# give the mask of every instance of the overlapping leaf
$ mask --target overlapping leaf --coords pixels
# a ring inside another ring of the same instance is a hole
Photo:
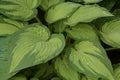
[[[78,4],[70,2],[66,2],[59,4],[50,8],[47,12],[46,15],[46,21],[49,23],[53,23],[59,20],[65,19],[66,18],[70,16],[80,5],[81,4]],[[53,15],[53,13],[54,13],[54,14]]]
[[[82,0],[86,3],[97,3],[103,0]]]
[[[117,66],[116,68],[115,66],[114,72],[114,76],[115,80],[119,80],[120,78],[120,64],[116,64]]]
[[[80,22],[90,22],[94,20],[95,19],[102,17],[113,16],[113,15],[104,8],[97,5],[84,5],[82,6],[74,12],[72,16],[71,16],[66,20],[67,24],[71,25],[72,26],[73,26],[79,23]]]
[[[5,18],[1,16],[0,17],[0,36],[3,36],[10,35],[22,28],[26,25],[28,24],[25,22],[21,22],[13,20],[6,18]]]
[[[75,69],[81,73],[86,74],[84,75],[94,76],[99,78],[100,77],[104,79],[113,80],[114,80],[112,74],[113,73],[112,66],[105,52],[99,44],[89,41],[83,41],[76,43],[73,49],[72,47],[69,55],[69,59],[71,63],[71,64]]]
[[[55,68],[57,72],[63,79],[64,80],[73,80],[74,77],[74,80],[80,80],[80,78],[79,73],[72,68],[69,64],[68,60],[66,56],[65,56],[62,58],[58,57],[55,62]]]
[[[0,0],[0,13],[1,13],[6,16],[10,18],[24,21],[27,21],[31,19],[36,16],[37,12],[36,8],[39,6],[41,0]]]
[[[8,72],[9,70],[9,64],[8,66],[10,58],[9,55],[10,55],[7,50],[8,50],[8,48],[10,37],[0,37],[0,66],[1,64],[0,69],[0,80],[6,80],[16,74],[18,72],[13,72],[9,74]]]
[[[41,0],[41,3],[40,8],[45,11],[49,10],[47,9],[50,8],[52,6],[56,5],[56,4],[64,2],[66,0]]]
[[[97,35],[97,34],[94,28],[91,26],[87,24],[79,24],[69,29],[68,27],[66,30],[66,31],[70,37],[74,39],[75,40],[88,40],[95,41],[99,41]]]
[[[50,60],[60,54],[60,53],[63,49],[65,45],[65,43],[64,36],[61,34],[52,34],[51,36],[49,31],[45,26],[37,24],[33,24],[29,26],[30,27],[25,28],[17,33],[12,37],[11,43],[9,51],[11,53],[10,58],[11,56],[10,65],[10,71],[8,72],[12,73],[10,72],[21,70],[21,69],[29,67],[35,65],[42,63],[44,63]]]
[[[109,45],[113,47],[115,47],[120,48],[120,36],[119,38],[120,34],[120,20],[114,20],[109,22],[108,22],[103,25],[100,32],[101,32],[101,37],[104,42]]]

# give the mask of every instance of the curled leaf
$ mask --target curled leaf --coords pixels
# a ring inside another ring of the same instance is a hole
[[[55,62],[55,67],[56,71],[58,74],[59,75],[64,79],[62,80],[73,80],[73,78],[76,80],[80,80],[80,77],[78,72],[73,69],[69,63],[69,62],[66,56],[65,56],[61,58],[59,57],[57,58]]]
[[[120,36],[119,38],[120,34],[120,20],[115,20],[108,22],[103,25],[100,32],[101,33],[101,37],[102,41],[111,46],[114,47],[120,48]]]

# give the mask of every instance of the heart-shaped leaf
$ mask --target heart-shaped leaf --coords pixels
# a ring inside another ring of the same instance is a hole
[[[0,0],[0,13],[1,13],[6,16],[10,18],[24,21],[27,21],[31,19],[36,16],[37,12],[36,8],[39,6],[41,0]]]
[[[72,47],[70,50],[69,59],[71,63],[71,64],[75,69],[81,73],[82,73],[89,76],[94,76],[98,78],[101,78],[110,80],[114,80],[112,75],[113,73],[112,66],[109,59],[108,58],[105,52],[102,47],[98,43],[89,41],[82,41],[77,43],[76,43],[73,49]]]
[[[111,46],[114,47],[120,48],[120,20],[114,20],[109,22],[108,22],[103,25],[100,32],[101,33],[101,37],[102,41]]]
[[[102,17],[113,16],[108,10],[102,7],[99,7],[101,6],[94,4],[96,5],[83,5],[73,13],[73,15],[69,17],[66,21],[68,25],[74,26],[79,23],[82,22],[90,22],[94,20],[95,19]]]
[[[27,27],[26,27],[18,32],[12,37],[10,46],[9,53],[11,53],[10,58],[11,58],[10,61],[10,68],[9,72],[12,73],[10,72],[21,70],[21,69],[29,67],[35,65],[42,63],[44,63],[59,55],[60,53],[63,49],[65,45],[65,43],[64,36],[61,34],[54,34],[50,35],[50,33],[47,27],[44,26],[36,23],[37,24],[33,24]]]
[[[10,35],[22,28],[26,25],[28,24],[25,22],[21,22],[13,20],[6,18],[5,18],[1,16],[0,17],[0,36],[3,36]]]
[[[70,64],[69,65],[69,61],[66,56],[61,57],[63,58],[58,57],[55,62],[55,67],[56,71],[58,74],[59,75],[64,79],[62,80],[73,80],[74,77],[74,80],[80,80],[80,74],[72,68]]]

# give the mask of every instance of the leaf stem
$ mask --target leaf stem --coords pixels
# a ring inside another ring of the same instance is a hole
[[[120,49],[120,48],[107,48],[104,50],[108,51]]]
[[[38,17],[35,17],[35,19],[36,19],[38,23],[42,24],[42,23]]]

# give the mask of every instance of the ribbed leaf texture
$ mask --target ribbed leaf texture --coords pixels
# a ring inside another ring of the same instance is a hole
[[[60,53],[63,49],[65,45],[65,43],[64,36],[61,34],[54,34],[50,35],[50,33],[47,27],[46,27],[42,25],[40,25],[36,23],[31,25],[26,28],[25,28],[14,35],[11,40],[11,46],[10,44],[11,48],[9,50],[10,54],[11,52],[10,58],[11,56],[10,69],[10,73],[14,71],[17,71],[22,69],[25,68],[35,65],[42,63],[44,63],[59,55]]]
[[[115,20],[108,22],[103,25],[100,32],[101,33],[101,37],[102,41],[111,46],[114,47],[120,48],[120,36],[119,38],[120,34],[120,20]]]
[[[37,10],[36,9],[39,5],[41,0],[0,0],[0,13],[1,13],[6,16],[10,18],[23,21],[27,21],[31,19],[37,15]]]
[[[69,55],[69,59],[71,63],[71,64],[75,69],[81,73],[86,74],[84,75],[94,76],[100,78],[111,80],[115,80],[114,79],[112,75],[113,73],[112,66],[105,52],[99,44],[89,41],[83,41],[76,43],[73,48],[72,47]]]
[[[101,7],[100,6],[95,4],[96,5],[81,5],[76,3],[68,2],[65,2],[61,3],[48,9],[48,11],[46,13],[46,18],[45,18],[48,23],[50,24],[63,19],[67,20],[65,22],[65,23],[71,26],[75,26],[77,24],[81,22],[90,22],[94,20],[95,19],[102,17],[113,16],[110,12],[108,12],[105,8]]]
[[[25,26],[26,24],[27,26],[27,22],[23,22],[17,21],[11,19],[5,18],[2,16],[0,16],[0,36],[6,36],[10,35],[14,33]]]
[[[65,56],[61,58],[59,57],[57,58],[55,62],[55,67],[56,71],[58,74],[59,75],[64,79],[62,80],[73,80],[73,78],[76,80],[80,80],[80,74],[71,67],[68,60],[66,56]]]

